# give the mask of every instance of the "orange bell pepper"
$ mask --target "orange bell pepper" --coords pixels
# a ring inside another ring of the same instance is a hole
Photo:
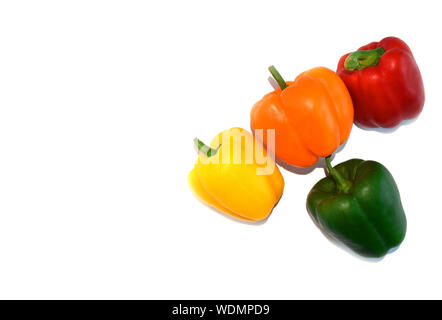
[[[324,67],[319,67],[303,72],[292,82],[285,82],[276,69],[272,65],[269,69],[279,86],[276,90],[266,95],[253,106],[251,113],[251,126],[256,137],[262,142],[267,141],[266,133],[268,129],[275,129],[275,147],[271,151],[281,160],[291,165],[299,167],[308,167],[314,165],[320,157],[325,157],[330,155],[342,144],[346,141],[349,136],[352,127],[354,114],[352,101],[349,93],[344,83],[336,73]]]

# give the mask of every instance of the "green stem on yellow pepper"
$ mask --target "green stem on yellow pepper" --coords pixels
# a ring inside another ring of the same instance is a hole
[[[341,192],[346,193],[350,190],[351,186],[350,182],[344,178],[342,176],[337,170],[332,167],[330,160],[330,156],[329,156],[325,158],[325,159],[329,174],[331,175],[336,183],[338,192]]]
[[[285,81],[281,75],[273,65],[268,68],[273,77],[276,81],[281,89],[282,90],[283,90],[288,87],[288,86]]]
[[[210,157],[216,154],[218,151],[221,145],[220,145],[215,149],[209,147],[200,140],[198,138],[194,138],[194,143],[198,150],[198,152],[200,152],[207,156],[208,157]]]
[[[367,67],[372,66],[376,66],[378,63],[380,58],[386,51],[381,47],[375,49],[369,50],[364,50],[356,51],[348,55],[344,63],[344,66],[346,70],[352,71],[356,69],[361,70]]]

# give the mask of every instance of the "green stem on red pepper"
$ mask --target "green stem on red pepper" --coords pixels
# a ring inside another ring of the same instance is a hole
[[[350,182],[344,178],[342,176],[337,170],[332,167],[330,160],[330,156],[329,156],[325,158],[325,160],[329,174],[332,176],[337,186],[338,193],[339,192],[347,193],[350,190],[351,186],[351,182]]]
[[[377,65],[381,56],[386,52],[382,47],[370,50],[364,50],[356,51],[348,55],[344,63],[345,70],[352,71],[356,69],[359,70],[365,69],[364,68]]]
[[[287,84],[281,75],[273,65],[268,68],[273,77],[276,81],[281,89],[282,90],[283,90],[289,86]]]
[[[198,138],[194,138],[194,143],[198,150],[198,152],[202,153],[208,157],[210,157],[216,154],[218,151],[221,145],[221,144],[215,149],[209,147],[200,140]]]

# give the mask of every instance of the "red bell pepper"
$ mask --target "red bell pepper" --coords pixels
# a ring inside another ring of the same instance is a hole
[[[378,42],[373,42],[361,47],[358,51],[342,56],[338,64],[337,72],[347,86],[353,100],[354,110],[354,120],[356,124],[371,128],[377,127],[392,128],[400,124],[403,120],[412,119],[418,116],[423,108],[425,98],[423,82],[420,72],[410,49],[404,41],[394,37],[388,37]]]

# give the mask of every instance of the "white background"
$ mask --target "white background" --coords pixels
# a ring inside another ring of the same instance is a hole
[[[5,1],[0,4],[0,298],[292,298],[442,298],[441,207],[441,62],[442,45],[438,38],[442,26],[438,1],[266,1]],[[380,161],[392,172],[399,187],[408,221],[408,232],[402,247],[378,263],[360,259],[329,242],[313,224],[305,209],[306,197],[313,184],[325,175],[319,168],[307,175],[298,175],[282,169],[286,184],[283,197],[266,224],[252,225],[235,222],[201,204],[191,193],[186,178],[197,157],[191,141],[196,136],[208,142],[219,132],[234,126],[249,128],[249,113],[253,104],[272,89],[268,81],[268,65],[275,64],[288,81],[306,69],[321,65],[335,69],[340,56],[365,44],[392,35],[400,37],[409,44],[421,69],[426,91],[426,105],[418,120],[391,133],[367,131],[354,127],[347,145],[334,159],[334,164],[356,157]]]

